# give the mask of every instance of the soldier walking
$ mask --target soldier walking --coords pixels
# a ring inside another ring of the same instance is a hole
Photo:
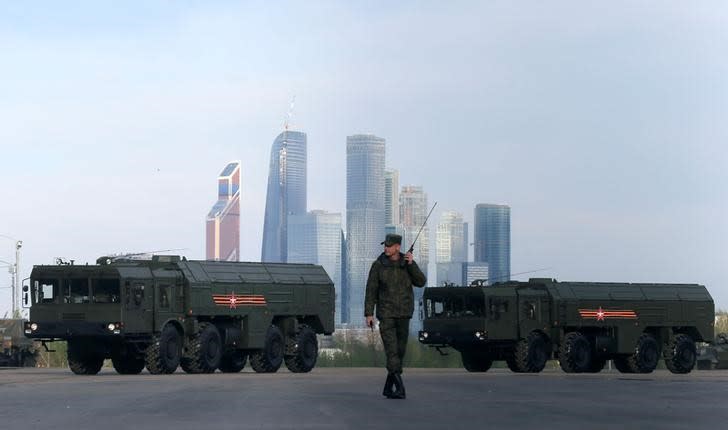
[[[386,355],[386,366],[388,373],[383,393],[388,398],[404,399],[406,395],[401,375],[403,358],[405,354],[409,332],[409,324],[414,308],[414,296],[412,286],[423,287],[426,282],[426,277],[415,262],[411,251],[404,254],[400,252],[402,236],[395,234],[387,234],[384,243],[384,251],[372,264],[367,281],[365,299],[365,316],[367,327],[374,327],[373,315],[376,306],[376,316],[379,321],[380,333]]]

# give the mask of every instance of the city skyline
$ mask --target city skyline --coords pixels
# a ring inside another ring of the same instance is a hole
[[[566,281],[697,283],[707,285],[719,308],[728,309],[728,239],[728,196],[722,184],[728,182],[726,103],[728,58],[723,54],[728,5],[721,2],[652,5],[633,2],[519,5],[501,2],[363,4],[278,4],[264,7],[218,2],[168,4],[130,3],[0,4],[3,52],[0,145],[0,234],[21,240],[19,280],[28,276],[34,264],[52,264],[57,257],[92,263],[101,255],[174,249],[189,259],[205,259],[205,232],[201,221],[215,199],[210,182],[229,160],[242,160],[240,260],[260,260],[271,142],[280,130],[293,94],[297,97],[290,128],[305,130],[308,136],[308,207],[346,214],[346,136],[370,133],[387,138],[386,167],[398,169],[401,183],[421,185],[438,205],[430,222],[438,220],[444,208],[461,212],[473,233],[473,205],[482,201],[512,206],[512,272],[549,268],[534,275]],[[0,266],[0,312],[9,309],[10,275]],[[0,260],[14,262],[14,240],[0,239]]]

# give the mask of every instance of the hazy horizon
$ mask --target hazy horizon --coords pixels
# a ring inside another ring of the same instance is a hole
[[[0,234],[23,240],[21,278],[28,277],[33,264],[51,264],[56,256],[91,264],[101,254],[176,249],[191,259],[204,259],[205,217],[217,197],[216,177],[230,160],[241,160],[241,260],[260,260],[269,156],[273,140],[282,130],[291,97],[296,95],[291,127],[308,135],[308,208],[345,214],[346,136],[368,132],[386,139],[386,166],[400,171],[400,185],[421,185],[437,208],[429,224],[433,231],[443,210],[458,210],[471,225],[476,203],[508,204],[511,208],[511,271],[515,273],[550,267],[532,275],[560,280],[699,283],[707,286],[719,308],[728,309],[728,149],[728,55],[728,6],[721,2],[527,2],[481,2],[261,3],[83,2],[64,3],[0,4],[0,184]],[[10,274],[0,264],[0,315],[10,308]],[[0,237],[0,260],[14,261],[14,242]]]

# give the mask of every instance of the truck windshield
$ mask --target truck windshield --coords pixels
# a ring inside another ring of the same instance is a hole
[[[120,281],[117,279],[92,279],[92,299],[93,303],[118,303],[120,300]]]
[[[473,317],[480,317],[484,316],[484,303],[481,298],[464,296],[465,297],[454,297],[428,298],[426,301],[426,312],[427,318],[450,318]]]
[[[89,285],[88,278],[71,278],[62,280],[63,290],[63,302],[69,304],[76,304],[89,303]]]

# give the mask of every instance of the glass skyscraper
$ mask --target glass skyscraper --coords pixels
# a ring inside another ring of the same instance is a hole
[[[506,205],[486,204],[478,204],[475,209],[474,216],[475,231],[474,262],[488,262],[488,283],[505,282],[510,280],[511,269],[510,264],[510,207]]]
[[[463,221],[463,217],[461,213],[453,211],[444,211],[441,216],[440,222],[437,227],[436,243],[437,285],[441,285],[445,282],[463,286],[462,263],[467,262],[468,252],[468,224]]]
[[[269,174],[264,222],[261,262],[287,262],[287,221],[289,215],[305,214],[307,209],[307,137],[305,133],[286,130],[277,136],[273,143],[269,167]]]
[[[218,199],[206,217],[206,260],[238,261],[239,257],[240,233],[240,184],[241,180],[240,163],[236,161],[228,164],[218,177]]]
[[[400,215],[399,210],[399,174],[398,170],[390,169],[385,169],[385,225],[389,226],[393,225],[395,226],[399,224]]]
[[[381,243],[384,239],[385,224],[384,189],[385,139],[372,135],[354,135],[347,137],[347,193],[346,197],[347,251],[347,302],[343,305],[348,307],[348,321],[343,321],[353,327],[364,326],[364,299],[367,276],[372,263],[383,251]]]
[[[288,216],[288,263],[300,263],[317,264],[323,266],[335,286],[336,297],[335,304],[335,323],[340,326],[342,319],[341,302],[342,298],[341,265],[341,246],[342,222],[340,213],[329,213],[318,209],[304,214]]]
[[[427,195],[424,191],[422,186],[416,186],[410,185],[402,187],[399,196],[400,221],[403,231],[402,247],[401,252],[406,253],[416,238],[417,242],[414,245],[413,253],[415,260],[422,271],[427,277],[428,273],[429,253],[429,226],[423,225],[429,211]],[[423,295],[424,289],[415,287],[414,290],[415,310],[415,314],[410,325],[410,332],[415,333],[421,329],[421,321],[417,314],[418,304]],[[419,238],[417,235],[419,231]]]

